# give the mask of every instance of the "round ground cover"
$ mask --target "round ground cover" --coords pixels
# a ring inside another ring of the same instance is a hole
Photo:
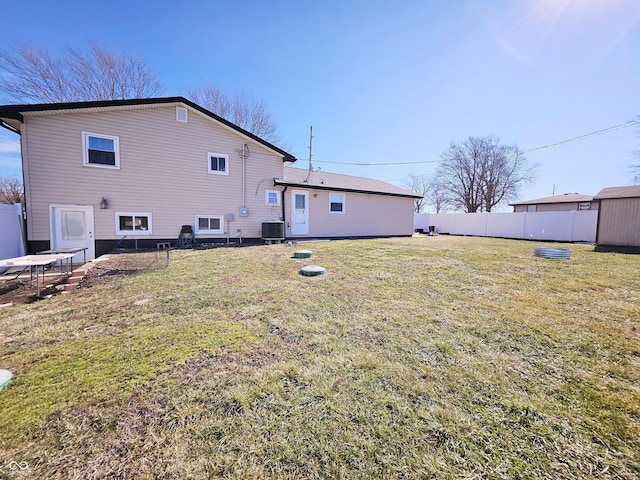
[[[320,266],[315,265],[311,265],[302,268],[299,273],[304,276],[315,276],[324,274],[326,271],[326,269]]]

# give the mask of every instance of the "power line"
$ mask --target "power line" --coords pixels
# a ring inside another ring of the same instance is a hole
[[[632,120],[627,122],[600,130],[579,136],[553,143],[521,150],[521,153],[528,153],[560,145],[593,137],[620,129],[626,128],[632,125],[640,124],[640,121],[636,120]],[[378,166],[401,165],[409,165],[433,163],[439,163],[441,160],[432,160],[403,162],[383,162],[379,163],[363,162],[350,162],[323,160],[314,159],[314,162],[321,163],[362,166]]]
[[[616,130],[628,127],[632,125],[640,123],[640,122],[636,120],[633,120],[617,125],[583,135],[576,137],[564,140],[554,143],[522,150],[522,153],[527,153],[551,147],[584,139],[596,136]]]

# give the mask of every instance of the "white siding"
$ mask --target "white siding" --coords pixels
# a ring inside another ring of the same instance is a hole
[[[115,239],[114,211],[151,212],[153,216],[153,238],[177,238],[182,224],[193,225],[195,214],[235,214],[235,219],[230,228],[232,236],[241,228],[243,237],[260,237],[262,220],[277,218],[278,212],[265,205],[265,189],[273,189],[273,178],[282,176],[283,158],[263,146],[194,111],[189,112],[187,123],[176,121],[175,105],[130,110],[31,116],[26,116],[23,141],[28,215],[29,240],[49,240],[48,204],[53,203],[91,205],[95,206],[95,239]],[[82,135],[83,131],[120,137],[120,170],[82,166]],[[229,176],[208,174],[208,152],[217,152],[229,155]],[[243,206],[242,160],[238,152],[244,143],[248,143],[250,154],[246,160],[245,203],[249,210],[249,217],[239,217],[239,207]],[[108,198],[109,208],[102,211],[99,206],[102,197]]]
[[[400,236],[411,235],[413,231],[413,217],[414,199],[401,197],[322,190],[309,189],[309,232],[308,237],[343,237],[376,236]],[[345,214],[330,212],[330,204],[329,197],[330,193],[345,193]],[[286,225],[286,235],[291,236],[289,225],[291,204],[291,186],[285,195]]]

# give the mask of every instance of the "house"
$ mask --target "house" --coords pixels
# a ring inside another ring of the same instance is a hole
[[[298,238],[308,236],[316,238],[373,237],[411,235],[413,231],[413,207],[415,199],[421,196],[399,187],[378,180],[318,171],[311,171],[286,166],[283,170],[283,177],[275,180],[275,185],[283,187],[285,205],[290,205],[290,215],[282,218],[287,218],[286,227],[287,237]]]
[[[508,204],[514,207],[514,212],[537,212],[587,210],[597,210],[598,204],[591,195],[584,195],[576,193],[564,193],[564,194],[513,203]]]
[[[411,235],[414,194],[380,182],[327,174],[316,183],[316,171],[307,180],[288,166],[297,160],[294,156],[182,97],[143,99],[0,106],[0,125],[20,135],[26,200],[26,236],[28,252],[66,248],[86,248],[86,258],[91,259],[117,247],[155,248],[175,243],[186,225],[199,243],[262,240],[264,222],[282,222],[287,225],[287,235],[298,238],[392,235]]]
[[[600,203],[596,232],[596,250],[617,250],[635,252],[640,252],[640,185],[633,186],[613,187],[604,188],[593,198]]]

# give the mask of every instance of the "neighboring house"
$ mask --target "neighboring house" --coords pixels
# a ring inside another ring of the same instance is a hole
[[[291,236],[307,237],[410,235],[412,230],[412,194],[381,182],[357,180],[371,183],[371,188],[353,188],[336,184],[333,189],[337,196],[329,198],[330,190],[312,190],[335,204],[342,197],[342,215],[331,209],[340,207],[327,204],[325,211],[316,204],[316,197],[309,198],[312,185],[288,188],[286,167],[297,160],[292,155],[182,97],[49,104],[0,106],[0,125],[21,135],[21,142],[27,218],[26,222],[27,248],[29,252],[72,247],[87,247],[87,260],[102,254],[117,246],[151,248],[167,242],[175,243],[185,225],[193,226],[194,237],[202,243],[261,239],[263,222],[281,221],[294,226]],[[285,207],[292,197],[299,208],[292,209],[293,216]],[[338,219],[340,215],[358,227],[346,228]],[[298,228],[301,215],[307,220],[308,232]],[[295,196],[294,189],[306,198]],[[396,220],[407,217],[406,223]]]
[[[576,193],[567,193],[558,195],[508,204],[514,207],[514,212],[538,212],[586,210],[598,210],[598,203],[593,201],[594,197],[590,195],[584,195]]]
[[[286,220],[286,236],[294,238],[309,236],[316,238],[369,237],[394,236],[410,236],[413,232],[413,207],[415,199],[421,196],[402,188],[378,180],[318,171],[311,171],[286,166],[283,170],[283,177],[276,179],[275,184],[283,187],[284,196],[283,213],[289,209],[290,214],[283,215]]]
[[[596,248],[600,250],[625,250],[640,252],[640,185],[620,187],[609,187],[602,190],[593,198],[600,203],[596,233]]]

